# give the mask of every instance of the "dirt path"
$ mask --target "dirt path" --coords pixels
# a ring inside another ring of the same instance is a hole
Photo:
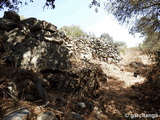
[[[136,84],[137,83],[143,83],[145,79],[145,77],[138,75],[136,76],[138,77],[134,77],[134,69],[133,71],[129,71],[125,70],[126,68],[126,66],[125,65],[121,63],[117,64],[109,64],[105,62],[97,61],[91,61],[94,63],[99,64],[104,72],[108,77],[109,78],[108,81],[109,82],[114,80],[123,82],[124,83],[122,87],[125,88],[129,87]]]
[[[137,59],[132,59],[132,61],[126,61],[126,59],[123,59],[120,63],[116,64],[109,64],[104,62],[96,61],[90,61],[93,63],[99,64],[102,68],[108,79],[106,85],[101,85],[103,86],[101,89],[101,93],[100,93],[102,97],[99,98],[100,104],[101,102],[100,106],[103,111],[103,112],[108,118],[108,120],[121,120],[130,119],[134,117],[133,115],[136,114],[141,114],[146,112],[144,110],[143,112],[143,107],[139,102],[140,96],[141,96],[139,92],[138,92],[133,89],[132,88],[133,85],[136,85],[136,83],[142,83],[145,81],[145,77],[141,76],[143,75],[137,75],[135,78],[134,74],[136,70],[135,68],[130,68],[129,64],[132,63],[138,59],[136,58]],[[143,62],[141,63],[147,65],[147,57],[137,56],[140,57],[137,62]],[[144,66],[138,66],[144,68]]]

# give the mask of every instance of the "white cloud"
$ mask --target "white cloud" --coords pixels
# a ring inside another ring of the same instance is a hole
[[[109,16],[107,17],[106,17],[100,21],[93,25],[85,29],[86,32],[94,32],[97,37],[98,37],[102,34],[105,33],[109,33],[110,35],[111,36],[112,36],[115,41],[122,41],[126,42],[127,46],[129,47],[133,47],[139,44],[140,43],[142,43],[143,39],[144,38],[140,38],[137,36],[135,37],[131,35],[128,33],[128,29],[118,24],[118,22],[110,16]]]

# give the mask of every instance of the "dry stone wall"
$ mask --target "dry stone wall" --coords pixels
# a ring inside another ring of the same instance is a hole
[[[89,60],[94,59],[99,59],[99,60],[111,63],[111,62],[116,63],[120,61],[121,59],[118,49],[112,44],[104,39],[94,38],[86,37],[82,37],[80,38],[70,38],[68,42],[67,40],[65,43],[67,47],[70,51],[70,54],[74,55],[74,56],[79,58],[81,59],[85,59]]]
[[[0,34],[2,38],[5,48],[5,50],[9,52],[9,56],[5,60],[19,67],[26,69],[37,71],[42,71],[46,69],[61,70],[65,70],[71,68],[70,57],[72,57],[89,60],[93,59],[97,59],[108,62],[120,62],[121,58],[118,51],[116,47],[109,43],[109,42],[102,39],[86,37],[76,38],[71,38],[66,36],[65,32],[61,31],[58,31],[56,26],[43,20],[38,20],[35,18],[30,18],[20,21],[18,14],[12,11],[4,12],[4,17],[0,19],[1,26],[0,27]]]
[[[63,45],[64,43],[64,38],[63,40],[59,34],[58,36],[58,31],[56,26],[52,24],[45,21],[38,20],[35,18],[29,18],[22,21],[16,22],[11,19],[6,19],[8,14],[5,14],[3,18],[0,19],[0,23],[1,23],[5,26],[1,26],[0,28],[3,33],[1,31],[1,35],[3,36],[2,40],[4,44],[5,48],[5,50],[10,54],[6,57],[6,61],[7,61],[19,67],[30,70],[39,71],[46,69],[51,69],[55,70],[64,69],[62,70],[68,69],[71,67],[69,59],[69,50]],[[8,21],[12,23],[12,22],[15,24],[8,24]],[[12,11],[9,15],[13,13]],[[16,15],[18,14],[12,14],[14,15],[12,16]]]

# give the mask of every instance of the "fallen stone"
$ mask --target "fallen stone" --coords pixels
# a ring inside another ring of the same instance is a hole
[[[80,102],[76,103],[74,107],[73,108],[74,111],[81,114],[85,114],[85,113],[89,114],[93,111],[94,107],[94,104],[88,101],[89,102]]]

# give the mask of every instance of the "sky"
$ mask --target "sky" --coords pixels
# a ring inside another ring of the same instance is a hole
[[[55,3],[55,9],[46,9],[48,8],[43,9],[44,3],[45,5],[45,0],[34,0],[34,2],[32,3],[28,2],[28,5],[22,5],[22,7],[20,7],[19,15],[23,15],[25,18],[34,17],[41,20],[44,20],[51,23],[55,25],[59,28],[63,27],[65,25],[69,26],[72,25],[79,25],[84,31],[94,33],[97,37],[101,37],[99,36],[104,33],[108,33],[112,37],[114,41],[125,41],[128,47],[132,47],[136,46],[143,41],[143,38],[139,38],[138,36],[134,37],[128,33],[128,28],[125,26],[120,25],[114,17],[106,12],[104,9],[103,5],[98,9],[98,13],[95,12],[95,8],[94,7],[90,9],[89,6],[92,0],[56,0]],[[4,11],[0,11],[0,17],[4,17],[3,16]]]

